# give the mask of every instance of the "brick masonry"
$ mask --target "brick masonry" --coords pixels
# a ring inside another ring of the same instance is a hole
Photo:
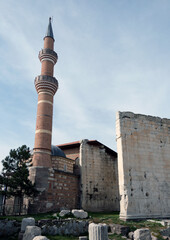
[[[75,161],[71,159],[66,158],[57,156],[52,156],[52,167],[57,170],[66,172],[73,173],[74,169],[74,167]]]
[[[36,199],[35,197],[29,207],[29,213],[36,213],[54,211],[58,211],[63,208],[71,209],[73,208],[77,208],[79,205],[79,176],[74,174],[72,171],[68,172],[54,168],[36,167],[32,167],[30,170],[30,177],[32,181],[36,183],[36,187],[40,192]],[[60,158],[59,161],[61,160]]]
[[[78,181],[78,176],[76,176],[73,174],[67,172],[63,172],[58,170],[55,170],[54,174],[54,178],[53,180],[49,180],[48,201],[49,202],[53,201],[53,208],[57,209],[55,210],[60,210],[61,208],[65,208],[70,209],[77,208],[79,204],[78,203],[79,192]]]
[[[166,218],[170,217],[170,120],[128,112],[118,112],[116,119],[116,132],[118,155],[119,183],[119,189],[121,198],[120,203],[120,218],[125,220],[128,219],[155,218]]]
[[[46,35],[44,39],[44,48],[39,53],[39,59],[41,62],[41,75],[37,77],[34,82],[38,94],[37,115],[36,124],[35,139],[34,148],[33,161],[33,166],[50,167],[52,166],[50,153],[51,151],[52,128],[53,108],[53,97],[56,92],[58,88],[58,82],[53,76],[53,72],[54,66],[58,59],[57,53],[54,52],[54,40],[52,32],[51,19],[49,19],[49,23],[48,28],[52,35]]]

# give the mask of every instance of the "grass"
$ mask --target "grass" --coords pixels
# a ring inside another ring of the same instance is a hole
[[[79,238],[78,237],[66,236],[45,236],[51,240],[78,240]]]
[[[115,223],[113,224],[118,224],[131,227],[130,228],[130,231],[135,231],[136,229],[143,228],[149,228],[151,232],[154,232],[154,235],[160,239],[160,240],[163,239],[160,234],[159,231],[160,229],[164,229],[165,227],[158,223],[150,222],[146,220],[138,221],[126,221],[126,222],[119,219],[119,213],[117,212],[113,212],[111,213],[89,213],[89,216],[91,216],[93,220],[93,222],[98,223],[103,223],[110,224]],[[114,234],[113,235],[109,235],[109,238],[112,239],[123,239],[120,235]]]
[[[93,222],[98,223],[103,223],[110,224],[115,223],[113,224],[118,224],[126,226],[129,226],[132,232],[138,228],[148,228],[152,230],[156,228],[164,228],[161,224],[147,221],[148,220],[138,221],[124,221],[119,219],[119,213],[117,212],[113,212],[109,213],[89,213],[89,216],[91,216],[93,220]]]
[[[53,216],[53,213],[41,213],[39,214],[24,215],[18,216],[0,216],[0,220],[7,219],[12,220],[16,220],[20,222],[21,222],[23,218],[33,217],[35,220],[36,221],[43,219],[55,219],[57,218]]]
[[[109,234],[109,239],[119,240],[123,240],[125,238],[121,238],[123,237],[117,234],[111,234],[110,236]]]

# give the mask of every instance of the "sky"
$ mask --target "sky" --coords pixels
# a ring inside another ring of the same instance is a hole
[[[115,117],[117,111],[127,111],[166,118],[170,118],[170,110],[168,102],[170,101],[170,0],[164,0],[55,0],[0,0],[0,124],[0,161],[8,155],[10,150],[25,144],[32,149],[34,144],[37,103],[37,95],[34,85],[35,76],[40,75],[41,65],[37,55],[43,47],[43,39],[47,29],[49,16],[53,18],[52,23],[55,40],[55,50],[59,56],[54,75],[59,83],[59,88],[54,98],[54,108],[52,144],[56,145],[83,139],[97,140],[116,151]]]

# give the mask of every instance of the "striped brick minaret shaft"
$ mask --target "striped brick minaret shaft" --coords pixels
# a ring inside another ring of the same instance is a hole
[[[39,58],[42,64],[41,69],[41,74],[35,78],[35,87],[38,94],[37,118],[36,122],[35,141],[33,159],[33,166],[46,167],[51,167],[51,149],[52,129],[53,107],[53,97],[56,92],[58,88],[58,81],[53,76],[53,69],[56,62],[58,58],[57,54],[54,50],[54,39],[51,22],[51,18],[49,18],[49,23],[46,36],[44,38],[44,47],[39,53]]]

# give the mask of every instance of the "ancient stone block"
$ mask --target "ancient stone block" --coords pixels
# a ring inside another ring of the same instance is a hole
[[[81,236],[80,235],[79,240],[87,240],[87,236]]]
[[[130,233],[130,228],[127,226],[125,226],[117,224],[110,224],[109,226],[112,233],[114,233],[125,236],[128,236],[129,231]]]
[[[150,230],[146,228],[141,228],[143,229],[137,229],[134,233],[134,240],[151,240],[151,235]]]
[[[22,220],[21,227],[21,232],[25,232],[27,226],[35,226],[35,219],[31,217],[27,218],[23,218]]]
[[[64,217],[66,215],[70,213],[70,210],[61,210],[59,214],[60,217]]]
[[[34,240],[32,239],[36,236],[40,236],[41,234],[41,229],[39,227],[35,226],[27,226],[25,232],[23,236],[23,240]]]
[[[132,240],[134,240],[134,232],[129,232],[128,234],[128,238]]]
[[[47,237],[43,236],[37,236],[32,239],[34,240],[49,240]]]
[[[76,218],[84,219],[88,217],[88,213],[83,210],[78,210],[74,209],[73,208],[72,213]]]
[[[89,240],[108,240],[108,226],[105,224],[96,224],[92,223],[90,224],[89,225]]]

